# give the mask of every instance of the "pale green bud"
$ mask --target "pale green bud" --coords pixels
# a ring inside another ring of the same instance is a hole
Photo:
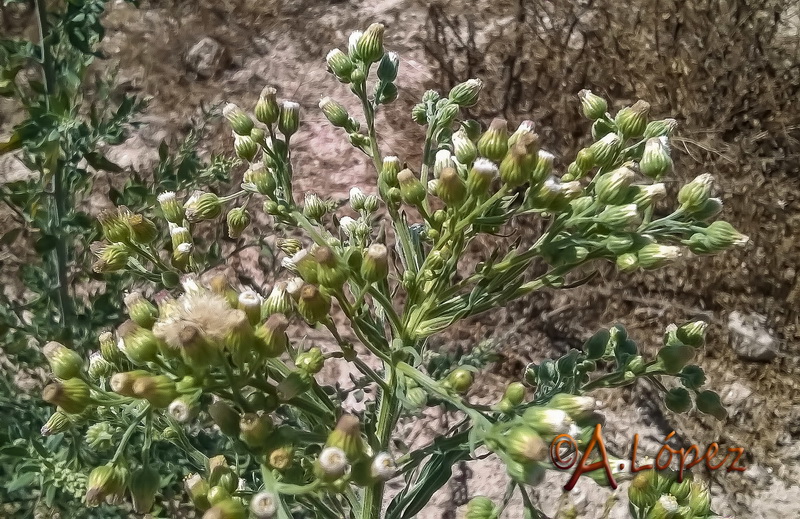
[[[632,202],[642,210],[652,206],[656,202],[665,198],[667,193],[665,185],[662,183],[653,184],[644,186],[635,186],[635,193]]]
[[[547,446],[540,436],[532,429],[527,426],[521,425],[513,428],[503,439],[503,449],[515,460],[521,463],[541,462],[546,459],[548,452]]]
[[[714,180],[712,176],[706,173],[698,176],[692,181],[681,188],[678,194],[678,201],[683,210],[691,212],[703,207],[705,203],[710,197],[713,187]]]
[[[695,347],[699,347],[703,345],[705,341],[705,334],[708,324],[707,322],[701,321],[696,321],[685,324],[677,328],[676,335],[679,340],[685,344]]]
[[[385,279],[388,275],[389,268],[388,255],[388,251],[385,245],[374,243],[365,250],[361,266],[361,276],[368,282],[373,283]]]
[[[329,435],[325,444],[325,448],[335,448],[341,450],[344,454],[347,460],[355,462],[363,457],[365,452],[365,448],[361,433],[361,425],[359,420],[356,416],[349,414],[344,414],[339,419],[335,428]]]
[[[750,240],[747,236],[740,234],[730,223],[723,221],[715,221],[708,226],[705,230],[705,235],[709,246],[715,250],[724,250],[734,245],[741,246],[745,245]]]
[[[651,269],[660,268],[669,263],[679,258],[683,255],[681,247],[665,245],[654,243],[643,246],[637,253],[638,262],[641,267],[645,269]]]
[[[105,501],[113,503],[119,503],[124,493],[127,482],[127,471],[112,464],[108,464],[103,466],[97,467],[90,472],[87,482],[85,501],[89,507],[94,507],[98,506]]]
[[[513,382],[506,387],[503,398],[505,399],[514,406],[516,406],[522,403],[525,397],[525,387],[522,383],[518,382]]]
[[[177,200],[175,193],[171,191],[160,193],[157,198],[164,216],[169,223],[179,224],[183,222],[184,214],[184,209]]]
[[[639,165],[641,173],[646,176],[655,179],[659,179],[671,170],[672,166],[672,160],[670,156],[669,149],[666,141],[666,137],[659,137],[657,138],[651,138],[646,141],[645,147],[642,158]]]
[[[246,113],[233,103],[228,103],[223,109],[223,115],[228,121],[233,131],[238,135],[249,136],[254,127],[253,121]]]
[[[357,187],[352,187],[349,194],[349,199],[350,205],[354,210],[359,212],[364,210],[364,206],[366,199],[366,195],[361,189]]]
[[[467,192],[467,187],[464,180],[455,169],[456,168],[448,167],[441,172],[440,177],[436,186],[436,194],[447,206],[454,207],[458,207],[463,203],[466,198]]]
[[[127,246],[122,243],[114,243],[107,245],[101,245],[95,252],[99,259],[92,266],[93,270],[98,273],[106,273],[115,272],[123,269],[127,264],[130,254]]]
[[[617,257],[616,264],[620,271],[625,272],[630,272],[638,269],[639,265],[638,260],[638,256],[634,253],[626,253]]]
[[[616,255],[624,254],[632,248],[634,244],[634,235],[628,234],[617,233],[609,235],[602,244],[611,252]]]
[[[351,59],[345,53],[338,49],[333,49],[327,55],[326,60],[329,71],[335,75],[340,82],[345,83],[349,83],[351,73],[354,69],[354,65]]]
[[[142,244],[148,244],[154,241],[158,236],[158,230],[155,224],[149,219],[140,214],[129,214],[126,219],[130,230],[130,237],[135,243]]]
[[[532,428],[545,438],[551,438],[569,432],[570,428],[574,423],[565,411],[558,409],[547,408],[539,406],[535,406],[527,409],[523,415],[523,420],[525,424]]]
[[[348,275],[346,266],[342,264],[334,251],[329,247],[319,247],[314,252],[314,256],[318,263],[318,282],[326,288],[333,290],[340,290],[347,279]]]
[[[42,399],[52,405],[58,406],[65,412],[69,414],[79,414],[85,410],[92,402],[88,385],[78,378],[72,378],[59,382],[51,383],[44,388],[42,392]]]
[[[507,127],[507,122],[503,119],[494,119],[490,125],[489,129],[484,133],[478,141],[477,146],[479,155],[497,163],[503,160],[508,150],[508,141],[509,139]]]
[[[526,135],[533,135],[534,133],[535,123],[529,120],[523,120],[519,125],[515,131],[511,135],[508,140],[508,147],[514,146],[519,138]]]
[[[549,177],[552,171],[555,158],[553,154],[543,150],[539,150],[537,154],[535,165],[532,171],[530,181],[532,185],[539,184]]]
[[[628,490],[628,497],[630,502],[639,509],[645,509],[653,506],[659,497],[659,496],[652,484],[652,475],[647,472],[639,472],[632,480]]]
[[[458,84],[451,89],[448,96],[451,101],[460,107],[469,107],[474,105],[478,102],[479,95],[483,85],[482,81],[478,79],[470,79],[471,80]]]
[[[136,291],[127,294],[124,298],[124,302],[131,320],[138,325],[143,328],[151,329],[153,325],[156,321],[159,313],[157,308],[151,302],[144,298],[140,292]]]
[[[424,125],[428,124],[428,113],[426,105],[422,103],[418,103],[412,108],[411,115],[412,120],[416,123],[420,125]]]
[[[213,219],[217,217],[221,214],[222,207],[222,203],[219,197],[213,193],[209,192],[194,195],[185,203],[186,217],[190,222],[196,222]]]
[[[702,517],[707,515],[710,511],[710,493],[708,487],[699,481],[691,481],[690,490],[688,498],[688,505],[694,515]]]
[[[182,395],[172,401],[167,408],[168,414],[178,422],[178,423],[185,424],[190,422],[196,418],[199,412],[199,406],[196,398],[189,395]]]
[[[263,304],[262,311],[268,316],[275,314],[289,314],[293,308],[291,295],[287,292],[287,284],[284,282],[276,282],[269,295]]]
[[[175,384],[168,376],[161,375],[138,378],[133,385],[133,392],[138,398],[142,398],[146,400],[153,406],[157,408],[167,408],[177,395]]]
[[[326,320],[330,311],[331,302],[330,297],[323,293],[315,286],[310,284],[305,284],[300,291],[300,297],[298,303],[298,310],[301,316],[307,321],[312,324]]]
[[[499,510],[489,498],[481,496],[478,496],[471,499],[468,503],[465,519],[497,519]]]
[[[658,121],[651,121],[645,129],[643,137],[646,139],[657,137],[667,137],[671,136],[677,126],[677,120],[669,118]]]
[[[244,136],[236,134],[234,134],[234,151],[238,157],[249,162],[253,161],[258,151],[259,144],[249,135]]]
[[[590,418],[597,408],[598,404],[596,400],[587,396],[581,396],[564,393],[559,393],[554,395],[548,404],[548,407],[562,410],[567,413],[570,418],[578,423]]]
[[[285,254],[290,257],[299,252],[302,248],[302,244],[299,239],[289,238],[278,238],[276,241],[276,246]]]
[[[470,165],[477,157],[477,148],[474,142],[470,140],[463,128],[462,128],[455,132],[452,138],[453,148],[455,156],[459,163],[466,165]]]
[[[328,205],[314,193],[307,192],[305,195],[303,214],[310,219],[317,221],[319,221],[328,213]]]
[[[270,415],[266,414],[259,415],[255,413],[246,413],[241,416],[239,424],[239,437],[248,447],[255,448],[263,447],[268,440],[274,428],[274,425]]]
[[[155,468],[151,467],[146,468],[142,467],[132,473],[128,487],[131,495],[134,510],[136,513],[143,514],[149,512],[154,504],[156,495],[160,486],[160,476],[158,472]]]
[[[425,187],[411,170],[406,168],[398,173],[397,178],[401,195],[404,202],[408,203],[410,205],[419,205],[425,200],[426,194]]]
[[[72,423],[68,415],[60,411],[55,411],[50,417],[46,423],[42,427],[40,431],[41,435],[48,436],[64,432],[72,426]]]
[[[458,105],[444,101],[443,105],[437,110],[436,123],[440,128],[445,128],[450,126],[458,115],[460,109]]]
[[[650,109],[650,104],[644,101],[640,100],[630,107],[625,107],[618,112],[615,118],[615,123],[624,138],[638,137],[642,135],[646,127]]]
[[[159,350],[159,341],[151,330],[133,324],[126,332],[121,331],[123,342],[125,355],[136,364],[142,364],[156,360]],[[121,325],[120,330],[124,329]]]
[[[588,119],[595,120],[599,119],[605,116],[607,109],[607,104],[606,100],[592,93],[590,90],[585,89],[580,91],[578,95],[580,100],[583,113]]]
[[[445,382],[448,383],[452,389],[458,393],[466,393],[472,385],[473,381],[473,375],[471,371],[461,368],[457,368],[448,375]]]
[[[237,308],[245,313],[250,324],[254,326],[261,321],[262,298],[259,294],[252,290],[245,290],[238,295],[237,300]]]
[[[377,23],[373,23],[359,37],[356,44],[356,54],[360,60],[368,64],[379,61],[384,55],[383,41],[385,28],[383,24]]]
[[[286,137],[287,141],[299,128],[299,114],[300,106],[297,102],[285,101],[281,105],[278,123],[278,130]]]
[[[641,217],[635,204],[625,204],[627,205],[607,206],[597,217],[597,221],[612,228],[619,229],[627,227],[638,223]]]
[[[105,239],[112,243],[124,243],[130,241],[130,229],[127,223],[127,219],[130,214],[126,207],[120,207],[115,209],[103,211],[99,214],[98,219],[102,229]]]
[[[238,208],[234,208],[229,211],[227,215],[228,234],[230,238],[237,239],[241,236],[243,232],[251,222],[251,218],[247,210],[243,206]]]
[[[321,350],[317,347],[314,347],[306,352],[300,353],[295,360],[295,366],[300,369],[310,374],[315,374],[322,370],[325,359]]]
[[[319,106],[325,116],[333,126],[343,128],[349,127],[349,115],[344,106],[329,97],[325,97],[319,102]]]
[[[247,511],[239,500],[233,499],[226,499],[217,503],[205,512],[202,519],[246,519],[247,515]]]
[[[190,232],[187,228],[178,226],[174,224],[170,224],[170,232],[171,240],[173,248],[177,248],[181,244],[188,244],[192,243],[192,236]]]
[[[316,260],[306,249],[302,249],[290,258],[286,258],[282,265],[289,270],[299,274],[305,282],[313,283],[317,283],[317,271],[318,265]]]
[[[52,371],[55,376],[60,379],[65,380],[71,379],[79,376],[83,365],[83,359],[78,353],[55,341],[51,341],[44,346],[43,352],[49,363]]]
[[[475,160],[467,178],[467,189],[468,193],[479,196],[486,194],[493,180],[498,174],[498,168],[491,160],[482,157]]]
[[[438,151],[435,156],[433,171],[434,175],[434,178],[438,179],[444,169],[450,167],[454,167],[454,164],[452,160],[452,156],[449,150],[443,149]]]
[[[626,198],[627,192],[635,177],[635,172],[625,165],[610,172],[598,177],[595,182],[594,190],[598,200],[602,203],[611,205],[622,203]]]
[[[379,180],[381,184],[390,187],[398,187],[398,182],[397,177],[403,166],[397,156],[388,156],[384,157],[381,171],[379,175]]]
[[[589,150],[592,154],[595,164],[604,167],[612,164],[621,148],[621,138],[615,133],[609,133],[593,144],[589,148]]]
[[[256,118],[262,123],[268,125],[272,125],[278,120],[279,114],[279,107],[277,101],[277,90],[271,86],[265,86],[261,92],[257,103],[254,110]]]

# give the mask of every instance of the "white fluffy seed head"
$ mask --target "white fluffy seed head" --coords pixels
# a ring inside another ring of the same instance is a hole
[[[182,423],[187,423],[191,418],[191,409],[187,403],[181,399],[175,399],[168,407],[168,412],[177,422]]]
[[[270,492],[261,492],[253,496],[250,503],[250,510],[256,519],[270,519],[277,515],[278,507],[278,500],[276,496]]]
[[[390,479],[395,475],[397,467],[394,459],[388,452],[380,452],[375,457],[371,465],[371,472],[373,477],[381,481],[386,481]]]
[[[319,466],[326,475],[337,478],[345,474],[349,464],[346,456],[343,450],[337,447],[327,447],[320,452],[319,461]]]

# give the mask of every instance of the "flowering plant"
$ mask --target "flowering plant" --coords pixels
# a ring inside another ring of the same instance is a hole
[[[541,149],[533,123],[527,120],[511,133],[505,120],[495,119],[484,132],[476,121],[458,119],[462,109],[477,104],[482,83],[474,78],[456,86],[445,96],[429,90],[412,110],[412,119],[427,129],[419,171],[398,157],[382,155],[374,113],[397,98],[398,55],[384,50],[382,24],[351,35],[346,52],[336,49],[327,54],[328,70],[361,101],[365,127],[339,103],[327,97],[320,102],[322,112],[375,166],[377,189],[351,189],[348,216],[340,215],[335,203],[309,191],[299,204],[293,188],[292,138],[300,124],[299,104],[278,101],[275,88],[265,87],[251,115],[231,103],[223,112],[232,127],[236,156],[249,164],[239,191],[226,196],[196,191],[184,201],[173,191],[159,195],[160,213],[152,219],[121,207],[100,217],[105,241],[95,245],[97,273],[132,271],[165,287],[152,301],[135,291],[124,298],[130,320],[99,337],[99,350],[88,361],[66,346],[52,341],[44,349],[56,380],[44,389],[43,399],[58,407],[42,433],[57,434],[79,421],[92,421],[87,437],[92,441],[110,424],[124,429],[112,458],[88,474],[86,503],[119,502],[129,494],[136,512],[150,511],[159,488],[148,454],[153,442],[172,442],[198,469],[184,481],[187,494],[206,519],[289,517],[301,509],[304,517],[410,518],[416,515],[449,477],[451,466],[486,448],[504,461],[511,479],[510,490],[520,491],[529,517],[539,517],[526,488],[541,483],[549,464],[548,445],[558,435],[570,433],[582,449],[603,419],[589,390],[624,386],[646,377],[663,390],[666,406],[677,413],[696,409],[724,420],[717,393],[703,389],[704,372],[689,362],[704,342],[705,322],[669,326],[656,358],[646,359],[621,325],[597,333],[579,350],[528,367],[522,381],[511,382],[495,406],[475,405],[467,398],[476,368],[466,364],[428,371],[423,363],[430,337],[459,321],[543,288],[564,289],[581,284],[590,265],[610,261],[623,271],[658,268],[689,254],[711,254],[747,240],[729,224],[716,219],[722,204],[712,196],[712,177],[703,175],[679,189],[677,210],[656,218],[656,206],[668,193],[661,180],[671,172],[669,141],[675,120],[649,120],[650,106],[642,100],[610,116],[606,101],[586,90],[579,95],[584,115],[592,121],[592,142],[560,173],[553,155]],[[278,238],[287,278],[275,282],[268,296],[231,286],[225,278],[201,279],[205,256],[198,246],[202,221],[217,222],[225,212],[228,235],[237,240],[252,224],[249,206],[259,201],[279,232],[299,228],[305,238]],[[635,517],[709,517],[708,491],[694,482],[671,487],[654,475],[636,480],[630,508]],[[464,417],[456,427],[419,451],[397,452],[390,441],[398,420],[427,406],[442,406]],[[479,235],[498,231],[513,219],[535,214],[549,222],[534,244],[495,249],[470,273],[462,267],[469,243]],[[320,372],[329,363],[346,363],[353,371],[353,389],[326,386]],[[211,424],[228,440],[224,452],[207,452],[192,433]],[[467,506],[470,519],[498,517],[504,507],[478,496]],[[336,348],[305,347],[303,327],[318,327],[330,334]],[[384,507],[384,482],[395,477],[406,478],[402,490]],[[345,404],[349,393],[375,394],[358,407]],[[143,437],[141,456],[128,451],[133,435]],[[544,267],[539,275],[529,277],[533,264]]]

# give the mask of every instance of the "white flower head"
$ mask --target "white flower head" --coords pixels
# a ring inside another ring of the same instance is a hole
[[[473,169],[475,172],[484,176],[493,177],[498,174],[498,169],[497,165],[490,160],[482,157],[476,159],[473,165]]]
[[[182,399],[175,399],[168,405],[168,412],[170,416],[180,423],[186,423],[192,419],[192,410],[188,404]]]
[[[158,195],[157,200],[161,205],[173,202],[176,198],[175,192],[171,191],[167,191]]]
[[[340,218],[339,224],[340,222],[340,227],[344,233],[347,237],[351,237],[355,231],[358,224],[356,220],[348,216]]]
[[[256,519],[270,519],[276,516],[278,511],[278,499],[276,495],[270,492],[260,492],[253,496],[250,502],[250,510]]]
[[[240,293],[238,299],[240,306],[245,309],[252,308],[260,307],[262,303],[261,296],[252,290],[247,290]]]
[[[387,452],[380,452],[375,456],[371,465],[371,473],[373,477],[381,481],[386,481],[390,479],[395,475],[397,468],[394,458]]]
[[[330,477],[337,478],[345,474],[349,466],[349,463],[343,450],[337,447],[326,447],[321,451],[319,458],[319,465],[323,472]]]

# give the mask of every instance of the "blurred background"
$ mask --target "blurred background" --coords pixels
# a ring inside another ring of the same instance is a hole
[[[153,98],[127,142],[108,151],[110,159],[144,177],[158,164],[160,143],[179,144],[208,108],[229,101],[250,107],[265,84],[277,86],[280,97],[301,103],[303,124],[296,139],[298,188],[345,198],[350,187],[373,184],[369,165],[323,118],[316,105],[325,94],[349,101],[347,89],[335,83],[325,71],[324,56],[332,47],[344,44],[350,32],[378,21],[387,25],[387,48],[400,54],[399,99],[379,117],[383,152],[419,164],[423,134],[410,117],[410,109],[426,89],[446,90],[471,76],[484,80],[484,93],[470,114],[486,124],[494,117],[505,117],[513,128],[524,119],[534,120],[544,148],[556,155],[556,168],[563,170],[589,138],[590,123],[579,114],[578,91],[587,88],[609,100],[611,112],[641,99],[651,102],[653,118],[674,117],[678,122],[673,152],[677,180],[669,188],[672,201],[679,186],[704,172],[715,176],[726,219],[751,238],[749,244],[713,258],[691,258],[655,273],[619,274],[609,264],[589,284],[567,292],[542,292],[447,331],[437,342],[442,350],[465,351],[488,340],[499,354],[475,394],[499,394],[509,378],[518,378],[528,363],[555,357],[580,344],[599,328],[621,322],[646,351],[655,352],[666,325],[700,319],[709,321],[708,342],[698,361],[730,412],[724,425],[698,414],[678,416],[666,411],[646,385],[596,396],[606,403],[608,444],[627,454],[634,433],[642,435],[643,451],[655,455],[664,437],[673,429],[684,444],[743,446],[745,473],[713,473],[716,511],[748,518],[800,517],[800,348],[798,324],[800,236],[800,6],[795,0],[553,0],[348,1],[332,0],[142,1],[140,9],[113,1],[105,18],[104,58],[92,66],[98,75],[114,71],[124,92]],[[485,463],[456,467],[454,481],[439,494],[424,517],[456,518],[466,495],[503,496],[500,469]],[[583,517],[627,517],[626,507],[615,504],[613,493],[590,483],[562,496],[566,475],[557,475],[538,500],[552,518],[570,508]],[[25,300],[22,266],[39,256],[25,239],[0,244],[1,280],[10,299]],[[111,205],[108,193],[125,185],[126,174],[98,173],[85,209],[91,216]],[[0,360],[7,379],[33,395],[42,374],[0,351]],[[267,287],[273,274],[251,254],[238,254],[229,267],[245,282]],[[228,129],[218,118],[207,121],[200,144],[205,154],[232,152]],[[20,4],[4,8],[1,28],[13,35],[35,30],[31,10]],[[12,154],[0,156],[0,184],[29,178],[30,174]],[[21,116],[0,101],[0,135],[5,135]],[[6,207],[0,207],[0,227],[5,231],[19,224]],[[535,219],[521,222],[517,232],[532,237],[541,229]],[[447,416],[430,416],[433,427],[446,427]],[[403,430],[415,442],[420,429],[411,425]],[[95,283],[87,294],[102,292],[104,285]],[[475,258],[488,245],[476,243]]]

